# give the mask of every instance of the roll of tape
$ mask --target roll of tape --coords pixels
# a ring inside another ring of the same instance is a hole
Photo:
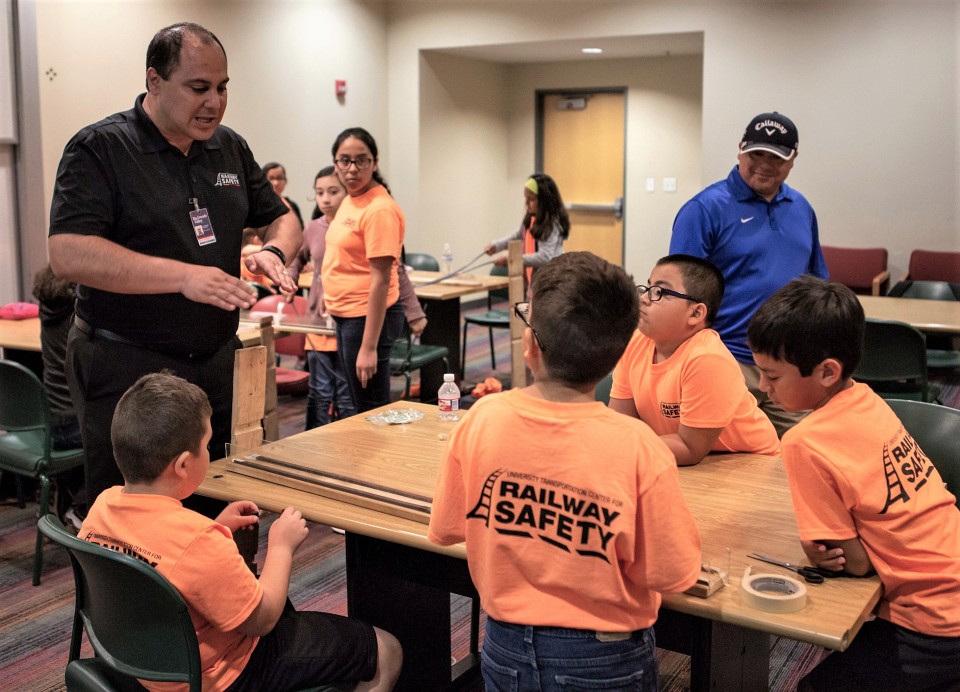
[[[806,586],[794,578],[777,575],[761,573],[751,575],[751,568],[747,567],[741,581],[741,588],[743,592],[745,602],[751,607],[771,613],[789,613],[798,611],[806,606]]]

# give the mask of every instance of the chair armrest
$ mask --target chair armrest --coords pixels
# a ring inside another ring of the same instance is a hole
[[[885,295],[884,294],[881,289],[884,284],[889,282],[890,274],[888,270],[884,270],[872,278],[872,295],[877,296]]]

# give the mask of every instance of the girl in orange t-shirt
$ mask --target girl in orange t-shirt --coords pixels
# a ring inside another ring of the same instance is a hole
[[[374,138],[363,127],[345,129],[335,140],[332,151],[338,174],[348,193],[330,226],[326,238],[327,245],[322,267],[322,280],[326,308],[335,320],[338,351],[356,408],[360,413],[390,402],[389,356],[394,341],[400,336],[405,315],[399,300],[398,261],[405,232],[405,221],[402,211],[390,194],[378,169],[378,150]]]
[[[569,236],[570,222],[557,185],[549,175],[538,173],[530,176],[524,186],[524,193],[526,212],[519,228],[514,233],[487,244],[484,250],[489,255],[505,250],[510,240],[523,240],[523,264],[526,269],[527,283],[531,280],[533,270],[545,264],[563,252],[563,243]],[[494,260],[495,266],[506,266],[506,257],[502,256]]]

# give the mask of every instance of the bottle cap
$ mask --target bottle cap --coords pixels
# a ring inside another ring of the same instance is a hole
[[[443,378],[445,382],[451,382],[455,381],[455,375],[451,373],[446,373]]]

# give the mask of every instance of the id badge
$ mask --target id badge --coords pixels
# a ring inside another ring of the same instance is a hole
[[[216,242],[216,237],[206,208],[201,208],[189,212],[192,226],[199,246],[204,246]]]

